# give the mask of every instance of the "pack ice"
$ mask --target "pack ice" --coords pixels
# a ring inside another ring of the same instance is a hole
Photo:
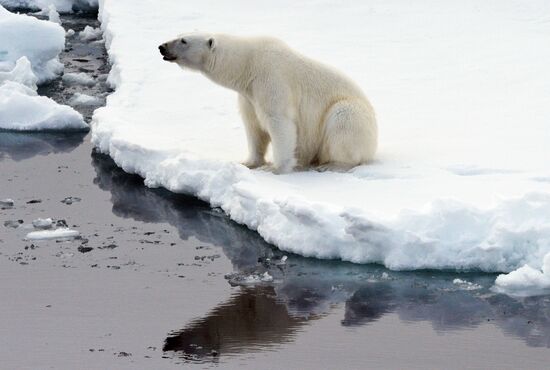
[[[53,5],[57,11],[64,13],[68,13],[81,10],[87,10],[98,7],[98,0],[0,0],[0,4],[6,7],[12,7],[27,8],[37,10],[43,10],[48,8]]]
[[[113,68],[108,79],[117,89],[93,118],[93,142],[101,151],[109,154],[123,170],[141,175],[147,185],[195,195],[227,213],[232,219],[249,227],[282,250],[318,258],[333,258],[360,263],[380,263],[391,269],[439,269],[476,270],[511,273],[498,278],[497,289],[550,288],[550,269],[543,262],[550,251],[550,83],[550,24],[545,17],[550,11],[550,3],[544,0],[525,2],[510,0],[480,2],[476,1],[427,0],[408,2],[398,0],[298,2],[224,2],[159,0],[152,8],[149,1],[104,1],[100,1],[100,19]],[[204,77],[163,62],[156,49],[160,43],[189,30],[251,35],[266,34],[281,38],[300,52],[343,70],[363,88],[376,108],[380,130],[380,151],[375,163],[344,173],[298,172],[280,176],[248,169],[237,163],[246,156],[246,139],[237,110],[235,94],[211,83]],[[525,279],[525,271],[538,278]]]
[[[59,62],[58,55],[63,50],[65,43],[65,33],[62,27],[53,22],[40,20],[26,15],[18,14],[13,14],[0,5],[0,129],[23,131],[50,130],[80,130],[89,128],[81,115],[69,106],[61,105],[46,97],[36,95],[37,85],[58,77],[63,70],[63,65]]]

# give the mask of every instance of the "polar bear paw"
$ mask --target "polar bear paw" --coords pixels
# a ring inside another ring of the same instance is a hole
[[[263,166],[265,166],[266,162],[264,160],[252,159],[253,160],[249,159],[242,162],[240,163],[250,169],[254,169],[259,168]]]
[[[280,162],[281,163],[275,163],[273,167],[273,171],[271,171],[275,174],[284,174],[288,173],[293,172],[294,169],[296,165],[296,161],[293,157],[292,159],[285,160]]]

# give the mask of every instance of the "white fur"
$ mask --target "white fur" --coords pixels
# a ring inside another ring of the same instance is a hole
[[[374,111],[366,97],[354,83],[337,71],[299,54],[277,39],[269,38],[246,38],[220,34],[192,34],[181,36],[162,45],[165,59],[185,67],[200,71],[214,82],[238,92],[240,109],[246,130],[250,157],[243,163],[251,169],[264,165],[267,146],[271,142],[272,146],[274,171],[278,173],[289,172],[297,166],[303,167],[318,165],[320,169],[346,169],[371,161],[377,149],[377,128]]]

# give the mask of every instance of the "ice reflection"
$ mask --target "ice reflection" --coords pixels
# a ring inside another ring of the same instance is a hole
[[[87,133],[85,132],[61,133],[21,133],[0,131],[0,160],[10,158],[15,161],[19,161],[27,159],[40,155],[46,155],[54,153],[70,152],[80,145],[83,141]]]

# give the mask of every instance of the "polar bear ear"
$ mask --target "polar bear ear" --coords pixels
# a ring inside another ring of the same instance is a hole
[[[208,42],[207,42],[210,49],[210,50],[214,50],[216,46],[216,44],[214,38],[209,38]]]

